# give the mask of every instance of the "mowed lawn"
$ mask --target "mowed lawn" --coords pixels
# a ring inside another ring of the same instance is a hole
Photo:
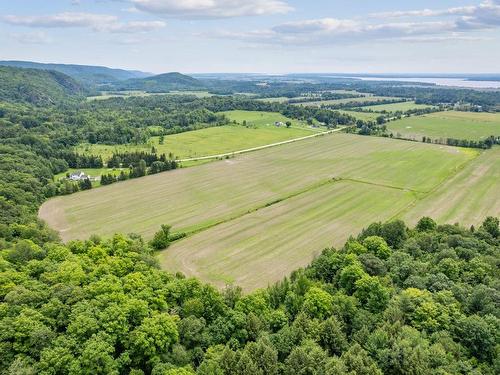
[[[423,136],[430,137],[433,139],[444,139],[448,138],[478,140],[484,139],[491,135],[500,136],[500,113],[483,113],[450,111],[438,112],[426,115],[414,117],[410,117],[387,123],[388,131],[406,138],[421,140]]]
[[[420,200],[403,215],[403,219],[414,225],[421,216],[429,216],[435,218],[438,222],[451,224],[459,222],[463,225],[476,225],[488,216],[500,217],[500,145],[485,151],[481,155],[470,163],[460,172],[424,199]]]
[[[417,104],[413,101],[408,101],[404,102],[387,104],[376,105],[363,107],[363,109],[371,110],[375,112],[382,112],[384,111],[389,112],[393,112],[400,111],[404,112],[415,109],[423,109],[430,108],[433,106],[422,104]]]
[[[41,207],[40,216],[60,232],[63,239],[85,238],[94,233],[107,236],[117,232],[127,233],[133,231],[150,238],[161,224],[171,224],[174,231],[192,231],[235,217],[279,199],[295,194],[332,178],[347,178],[422,192],[428,191],[445,179],[464,163],[476,155],[472,150],[372,137],[366,137],[336,133],[242,155],[235,158],[140,178],[49,200]]]

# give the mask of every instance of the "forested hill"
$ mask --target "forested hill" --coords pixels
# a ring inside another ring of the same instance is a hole
[[[42,105],[52,104],[77,98],[86,94],[87,90],[78,82],[72,78],[62,73],[56,71],[18,68],[0,66],[0,101],[4,101]]]
[[[114,84],[113,88],[120,90],[141,90],[151,92],[167,92],[173,90],[195,90],[204,88],[204,84],[195,78],[176,72],[172,72],[139,79],[132,79]]]
[[[100,66],[93,66],[70,64],[50,64],[25,61],[0,61],[0,66],[8,66],[22,68],[26,68],[46,70],[51,70],[63,73],[81,82],[89,85],[113,83],[113,82],[136,78],[143,78],[149,76],[149,73],[104,67]]]

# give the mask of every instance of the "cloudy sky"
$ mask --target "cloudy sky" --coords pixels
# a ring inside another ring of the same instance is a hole
[[[408,72],[431,73],[500,73],[500,0],[405,0],[134,0],[0,0],[0,59],[87,64],[136,69],[157,73],[172,71],[191,73],[216,72],[249,72],[272,73],[305,72],[402,73]]]

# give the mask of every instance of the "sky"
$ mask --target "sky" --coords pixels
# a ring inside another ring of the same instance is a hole
[[[174,71],[186,73],[267,73],[271,74],[340,72],[347,73],[500,73],[500,0],[404,0],[98,0],[0,0],[0,59],[97,65],[159,73]]]

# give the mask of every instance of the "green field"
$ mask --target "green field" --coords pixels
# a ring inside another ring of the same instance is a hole
[[[366,110],[371,110],[375,112],[382,112],[384,111],[389,112],[393,112],[400,111],[405,112],[414,109],[423,109],[430,108],[433,106],[422,104],[417,104],[413,101],[406,101],[408,102],[394,103],[390,104],[386,104],[366,106],[362,108]]]
[[[182,270],[190,276],[200,277],[222,287],[228,283],[235,283],[249,290],[278,281],[292,270],[305,266],[326,247],[341,246],[347,239],[353,229],[360,231],[368,223],[380,220],[387,220],[412,202],[414,195],[410,192],[392,188],[346,181],[328,183],[307,192],[217,226],[192,236],[175,244],[167,251],[160,253],[160,261],[163,268],[173,271]]]
[[[394,97],[372,96],[364,96],[364,97],[342,99],[315,101],[301,103],[297,103],[294,105],[312,106],[321,107],[319,106],[328,105],[348,104],[351,103],[371,103],[375,104],[382,101],[387,100],[402,100],[404,99]]]
[[[426,115],[415,117],[410,117],[395,121],[389,122],[387,125],[388,131],[394,134],[405,138],[421,140],[423,136],[429,137],[433,139],[444,139],[448,138],[478,140],[484,139],[491,135],[500,136],[500,113],[484,113],[466,112],[448,111],[446,112],[438,112]]]
[[[402,218],[414,225],[420,216],[430,216],[441,222],[451,223],[476,224],[488,216],[500,217],[500,145],[484,152],[459,173],[437,189],[430,196],[416,202]]]
[[[311,128],[303,122],[287,118],[279,113],[265,112],[235,111],[224,112],[229,119],[239,124],[208,128],[165,136],[163,144],[159,143],[161,137],[152,137],[146,145],[116,145],[84,144],[77,147],[77,152],[97,155],[101,155],[107,161],[113,153],[128,151],[150,151],[153,146],[160,153],[172,153],[179,159],[221,154],[265,145],[310,135],[326,129]],[[274,125],[274,121],[293,122],[289,129],[284,126],[278,127]],[[248,126],[241,125],[245,119]]]
[[[478,155],[475,150],[337,133],[246,154],[230,159],[145,177],[49,200],[40,208],[40,216],[59,231],[64,240],[87,237],[94,232],[108,237],[111,233],[135,231],[149,239],[162,223],[172,224],[174,232],[185,231],[194,235],[177,243],[160,255],[163,265],[169,269],[177,268],[180,257],[186,260],[185,266],[177,269],[191,275],[198,275],[205,280],[220,284],[226,281],[236,280],[247,289],[263,286],[295,269],[300,259],[305,265],[321,247],[343,241],[345,233],[355,233],[370,221],[387,219],[405,211],[409,206],[426,196]],[[275,245],[259,249],[266,252],[269,266],[265,278],[254,279],[247,273],[237,277],[243,262],[250,269],[263,266],[262,261],[247,253],[260,246],[251,229],[258,231],[259,242]],[[232,267],[226,268],[220,262],[221,251],[231,254]],[[285,232],[293,244],[293,251],[284,239]],[[208,254],[198,264],[196,254]],[[214,245],[208,249],[202,244],[205,239]],[[204,239],[197,248],[196,243],[202,232]],[[280,258],[285,251],[290,251],[290,258]],[[240,231],[247,234],[246,238],[235,236]],[[302,225],[312,231],[301,230]],[[277,258],[282,264],[276,267]]]
[[[60,173],[54,176],[54,181],[58,181],[66,178],[67,174],[70,174],[77,171],[81,171],[83,172],[92,178],[100,178],[101,175],[106,174],[111,174],[117,176],[119,175],[122,169],[118,168],[70,168],[65,172]],[[93,186],[100,186],[100,182],[93,180],[92,183]]]
[[[366,121],[375,121],[378,116],[379,118],[380,114],[381,113],[369,112],[360,112],[352,111],[340,110],[339,112],[347,114],[352,116],[358,119]]]

